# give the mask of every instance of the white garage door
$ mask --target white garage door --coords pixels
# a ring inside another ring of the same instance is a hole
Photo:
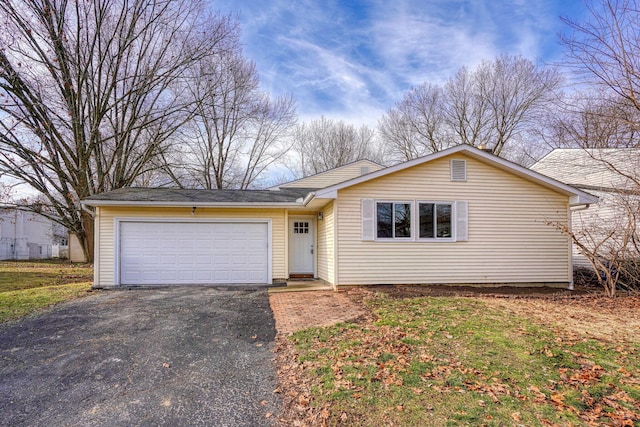
[[[265,284],[269,282],[268,273],[269,254],[268,243],[268,224],[263,222],[153,222],[121,221],[120,226],[120,245],[119,249],[120,271],[120,284],[125,285],[188,284]]]

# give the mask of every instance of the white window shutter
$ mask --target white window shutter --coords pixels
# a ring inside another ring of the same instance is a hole
[[[469,241],[468,232],[468,201],[455,201],[456,217],[456,241]]]
[[[361,208],[362,216],[362,240],[367,241],[373,241],[375,236],[375,203],[373,199],[362,199],[362,210]]]

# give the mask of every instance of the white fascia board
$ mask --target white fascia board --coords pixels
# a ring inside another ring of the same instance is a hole
[[[591,195],[585,192],[585,196],[581,195],[575,195],[570,197],[570,206],[590,205],[598,202],[599,198],[596,196]]]
[[[123,201],[88,200],[80,202],[84,205],[91,206],[134,207],[196,207],[205,208],[209,207],[222,208],[226,207],[233,208],[299,208],[305,206],[301,203],[268,203],[230,202],[226,203],[218,202],[173,202],[151,201]]]

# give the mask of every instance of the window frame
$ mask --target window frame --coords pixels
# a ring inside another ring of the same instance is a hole
[[[415,201],[411,200],[374,200],[374,241],[415,241]],[[392,221],[391,225],[392,237],[378,237],[378,204],[392,204],[391,213],[391,217]],[[397,205],[409,205],[410,222],[409,227],[409,231],[410,235],[407,237],[396,237],[396,228],[395,217],[396,213],[395,206]]]
[[[456,209],[456,201],[430,200],[415,200],[416,222],[416,233],[415,231],[416,241],[431,242],[456,242],[456,228],[457,224]],[[434,230],[434,237],[420,237],[420,204],[431,204],[434,206],[433,211],[434,220],[433,224]],[[437,237],[437,205],[449,205],[451,210],[451,215],[450,219],[451,227],[451,237]]]

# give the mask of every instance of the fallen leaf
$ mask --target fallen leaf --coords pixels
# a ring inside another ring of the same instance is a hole
[[[170,368],[171,365],[169,363],[165,362],[162,365],[163,368]]]

